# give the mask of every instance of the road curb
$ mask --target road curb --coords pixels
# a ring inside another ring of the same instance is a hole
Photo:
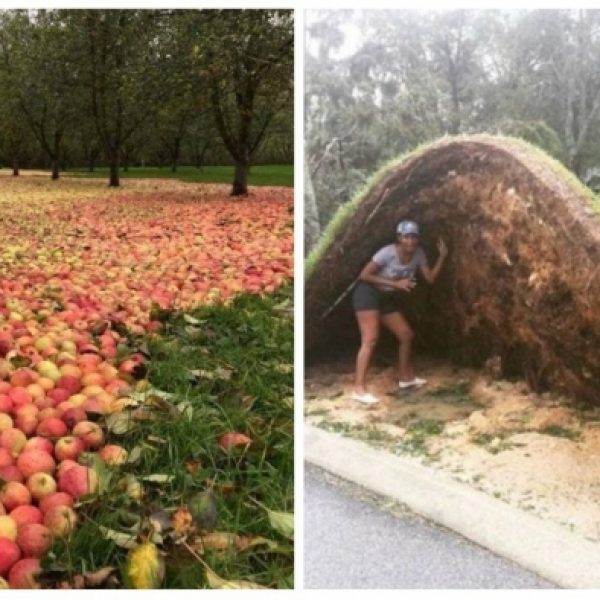
[[[305,461],[381,495],[392,498],[406,505],[417,513],[532,571],[563,588],[600,588],[600,545],[575,535],[561,526],[520,510],[457,481],[446,474],[423,465],[415,459],[396,455],[372,447],[362,442],[306,425],[304,436]]]

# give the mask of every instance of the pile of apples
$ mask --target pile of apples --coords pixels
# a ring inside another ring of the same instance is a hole
[[[124,409],[123,400],[132,389],[130,371],[145,358],[135,355],[122,362],[118,368],[108,362],[107,355],[111,355],[120,336],[112,331],[104,337],[99,348],[94,345],[89,334],[70,327],[68,323],[52,316],[47,318],[43,328],[36,320],[23,321],[20,314],[14,313],[0,324],[0,342],[7,351],[0,361],[0,477],[4,483],[0,488],[0,578],[0,587],[21,588],[39,587],[34,576],[40,572],[40,559],[48,550],[54,539],[69,535],[78,520],[73,505],[81,498],[98,492],[99,476],[93,468],[77,462],[82,452],[95,452],[108,465],[121,465],[127,460],[127,452],[123,447],[106,444],[100,416]],[[15,368],[14,358],[28,358],[31,366]]]
[[[147,194],[73,201],[46,201],[42,207],[19,206],[18,213],[11,204],[0,204],[0,297],[11,299],[9,309],[21,313],[29,308],[38,314],[55,313],[78,329],[83,330],[86,322],[105,319],[121,322],[134,332],[155,331],[160,325],[149,317],[154,303],[165,309],[185,309],[196,305],[227,301],[240,292],[270,293],[293,276],[293,190],[255,189],[252,197],[241,201],[232,200],[221,193],[199,199],[194,194]]]
[[[125,448],[104,442],[103,416],[125,409],[134,381],[131,373],[146,359],[137,353],[116,364],[117,348],[122,337],[112,328],[117,322],[138,334],[160,330],[160,322],[151,320],[151,308],[157,303],[162,309],[182,309],[201,304],[226,301],[241,291],[268,293],[292,277],[293,253],[292,205],[294,191],[266,189],[241,202],[218,195],[150,194],[64,201],[50,198],[16,207],[9,202],[0,205],[0,397],[0,588],[39,588],[36,576],[41,572],[40,561],[55,539],[70,535],[77,522],[76,501],[98,491],[98,473],[77,460],[83,452],[94,452],[109,466],[124,464],[128,457]]]

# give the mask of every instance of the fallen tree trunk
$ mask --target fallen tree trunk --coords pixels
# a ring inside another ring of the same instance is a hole
[[[421,281],[410,295],[409,319],[414,325],[421,348],[464,365],[480,366],[490,358],[500,357],[504,376],[523,375],[534,390],[552,389],[599,405],[600,401],[600,221],[598,201],[570,172],[538,150],[516,139],[490,136],[449,137],[422,148],[382,169],[358,197],[339,211],[306,262],[305,321],[307,360],[329,353],[342,344],[356,343],[356,327],[350,304],[351,287],[358,274],[377,249],[394,241],[395,224],[406,217],[417,221],[422,229],[422,243],[431,264],[437,259],[436,242],[439,236],[445,238],[451,252],[439,280],[431,287]]]

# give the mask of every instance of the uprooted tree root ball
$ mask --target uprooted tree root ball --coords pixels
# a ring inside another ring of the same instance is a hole
[[[356,335],[349,292],[361,269],[378,248],[393,241],[396,222],[407,217],[418,222],[423,230],[422,242],[430,261],[436,260],[436,241],[441,235],[450,247],[449,257],[438,281],[431,287],[421,282],[411,294],[409,317],[417,333],[417,340],[423,351],[444,356],[462,365],[481,366],[488,360],[499,360],[502,376],[523,375],[533,390],[553,389],[587,401],[600,402],[597,391],[600,380],[600,265],[600,218],[593,196],[565,169],[538,150],[516,139],[490,136],[464,136],[437,141],[388,166],[375,176],[372,184],[350,204],[343,207],[308,260],[305,302],[307,357],[318,357]]]

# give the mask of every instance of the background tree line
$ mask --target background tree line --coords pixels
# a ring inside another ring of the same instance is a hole
[[[376,167],[421,143],[448,134],[487,132],[519,136],[544,149],[574,171],[584,182],[593,184],[600,171],[600,10],[546,10],[366,11],[311,11],[307,17],[305,112],[306,132],[306,228],[307,250],[314,242],[339,205],[349,200]]]
[[[290,164],[293,160],[293,11],[273,10],[60,10],[0,10],[0,166],[11,166],[16,176],[21,168],[49,168],[55,180],[65,168],[84,167],[92,171],[100,164],[110,168],[109,185],[118,186],[120,170],[132,166],[164,166],[176,171],[179,165],[235,165],[233,194],[246,193],[248,170],[252,164]]]

